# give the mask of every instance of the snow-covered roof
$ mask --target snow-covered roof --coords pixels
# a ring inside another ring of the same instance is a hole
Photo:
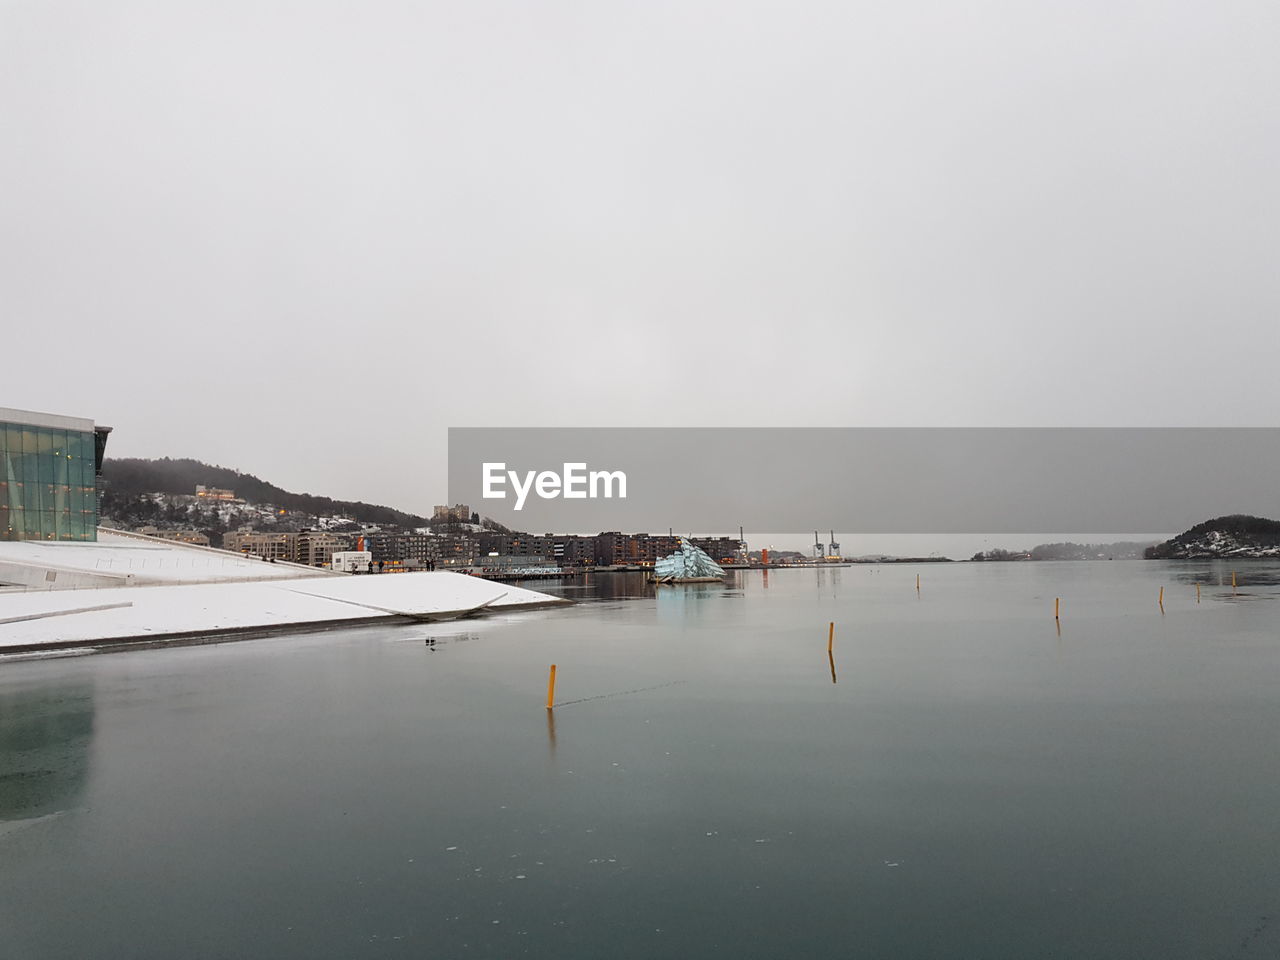
[[[194,638],[265,634],[391,617],[446,619],[469,612],[544,606],[569,602],[546,594],[450,572],[349,575],[283,562],[269,563],[225,551],[100,528],[97,543],[30,541],[0,543],[0,582],[26,584],[26,589],[0,589],[0,652],[46,648],[88,647],[146,640],[190,640]]]
[[[6,577],[5,570],[12,572],[18,567],[26,567],[41,574],[34,582],[57,590],[69,582],[90,586],[197,583],[285,579],[326,575],[324,570],[288,563],[270,563],[227,551],[99,527],[97,542],[49,541],[32,540],[0,543],[0,582],[34,583],[30,578]],[[56,574],[46,581],[43,574],[49,572]]]
[[[480,609],[498,611],[556,605],[569,601],[518,587],[446,571],[345,577],[317,577],[274,582],[267,581],[0,593],[0,652],[32,649],[104,646],[127,641],[156,640],[187,640],[202,636],[272,633],[384,618],[447,619]]]
[[[4,407],[0,407],[0,422],[12,423],[56,429],[90,432],[94,430],[94,423],[91,419],[66,416],[55,414]]]

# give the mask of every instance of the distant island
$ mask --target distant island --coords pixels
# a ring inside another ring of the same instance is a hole
[[[1144,554],[1147,559],[1280,558],[1280,521],[1245,515],[1230,515],[1206,521],[1165,542],[1149,547]]]
[[[1118,541],[1120,542],[1082,544],[1070,542],[1039,544],[1029,550],[1015,551],[999,548],[978,552],[971,557],[971,561],[988,562],[1066,560],[1099,560],[1136,559],[1143,557],[1145,551],[1152,546],[1151,541]]]

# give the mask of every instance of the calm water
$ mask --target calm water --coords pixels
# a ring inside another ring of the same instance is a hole
[[[5,958],[678,957],[1254,958],[1280,954],[1280,567],[1245,563],[1233,597],[1229,566],[1101,562],[892,566],[739,574],[730,584],[659,589],[616,574],[550,588],[585,601],[577,607],[440,627],[398,626],[205,647],[0,665],[0,952]],[[559,664],[558,709],[544,710],[547,666]],[[834,659],[827,659],[827,622],[837,621]],[[1060,633],[1051,615],[1055,595],[1064,598]]]

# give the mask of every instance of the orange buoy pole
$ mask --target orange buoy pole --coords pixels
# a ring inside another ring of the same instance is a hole
[[[546,707],[549,711],[553,709],[556,678],[556,665],[553,663],[550,667],[547,694],[547,700]]]

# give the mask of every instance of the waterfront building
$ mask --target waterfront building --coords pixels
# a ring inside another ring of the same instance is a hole
[[[515,556],[485,556],[477,559],[471,570],[474,575],[485,577],[544,576],[558,574],[560,570],[559,566],[546,557],[533,555],[519,555]]]
[[[308,566],[319,567],[330,565],[334,552],[345,551],[350,544],[345,536],[322,531],[304,530],[297,534],[294,562]]]
[[[595,559],[596,563],[603,565],[613,565],[627,562],[628,552],[629,536],[618,531],[600,533],[594,537]]]
[[[349,539],[342,535],[321,531],[305,530],[298,532],[265,533],[249,530],[243,530],[224,534],[223,549],[271,560],[290,562],[311,566],[324,566],[331,563],[333,552],[346,550],[350,544]]]
[[[659,535],[653,536],[641,534],[642,539],[638,547],[642,562],[647,565],[652,564],[680,549],[682,537],[669,535]]]
[[[647,566],[681,549],[681,536],[611,531],[588,536],[549,533],[541,535],[517,532],[488,532],[477,535],[480,556],[539,556],[554,560],[562,566],[605,565],[632,565]],[[743,540],[730,537],[708,537],[688,539],[718,562],[746,563]]]
[[[594,562],[603,565],[650,565],[681,549],[681,537],[670,535],[653,535],[646,533],[627,534],[616,531],[599,533],[594,539]],[[689,541],[717,561],[735,563],[745,562],[742,540],[728,537],[711,538],[689,538]]]
[[[545,558],[555,556],[555,538],[553,534],[537,535],[522,533],[482,533],[477,536],[481,557],[494,553],[506,556],[537,556]]]
[[[727,537],[702,538],[692,537],[688,541],[703,551],[711,558],[719,563],[741,564],[747,561],[744,541],[737,538]]]
[[[196,498],[224,501],[235,501],[235,496],[234,491],[227,489],[212,487],[208,487],[204,485],[195,485],[195,494]]]
[[[437,558],[437,547],[436,538],[428,534],[413,532],[399,535],[399,547],[402,560],[420,563],[424,563]]]
[[[359,539],[363,541],[363,547],[370,555],[371,560],[375,563],[395,562],[404,559],[401,542],[398,535],[389,532],[380,531],[363,534]]]
[[[110,427],[96,426],[92,420],[0,407],[0,541],[38,540],[95,541],[99,512],[98,502],[103,454]]]
[[[594,564],[596,560],[594,538],[575,535],[559,535],[553,537],[553,551],[552,556],[563,566],[581,566]]]
[[[296,553],[296,533],[262,533],[250,530],[225,533],[223,540],[223,549],[271,560],[292,561]]]
[[[439,564],[449,567],[469,565],[474,562],[479,553],[478,541],[470,536],[447,534],[433,538]]]
[[[473,515],[470,506],[465,504],[456,504],[452,506],[438,505],[434,506],[433,520],[439,521],[467,523],[471,521]]]
[[[595,538],[595,561],[603,565],[649,565],[679,549],[680,537],[668,535],[651,535],[647,533],[626,534],[614,531],[598,534]]]
[[[383,531],[366,535],[364,540],[374,562],[410,562],[414,564],[423,564],[437,557],[437,538],[426,534],[414,533],[396,533]]]

